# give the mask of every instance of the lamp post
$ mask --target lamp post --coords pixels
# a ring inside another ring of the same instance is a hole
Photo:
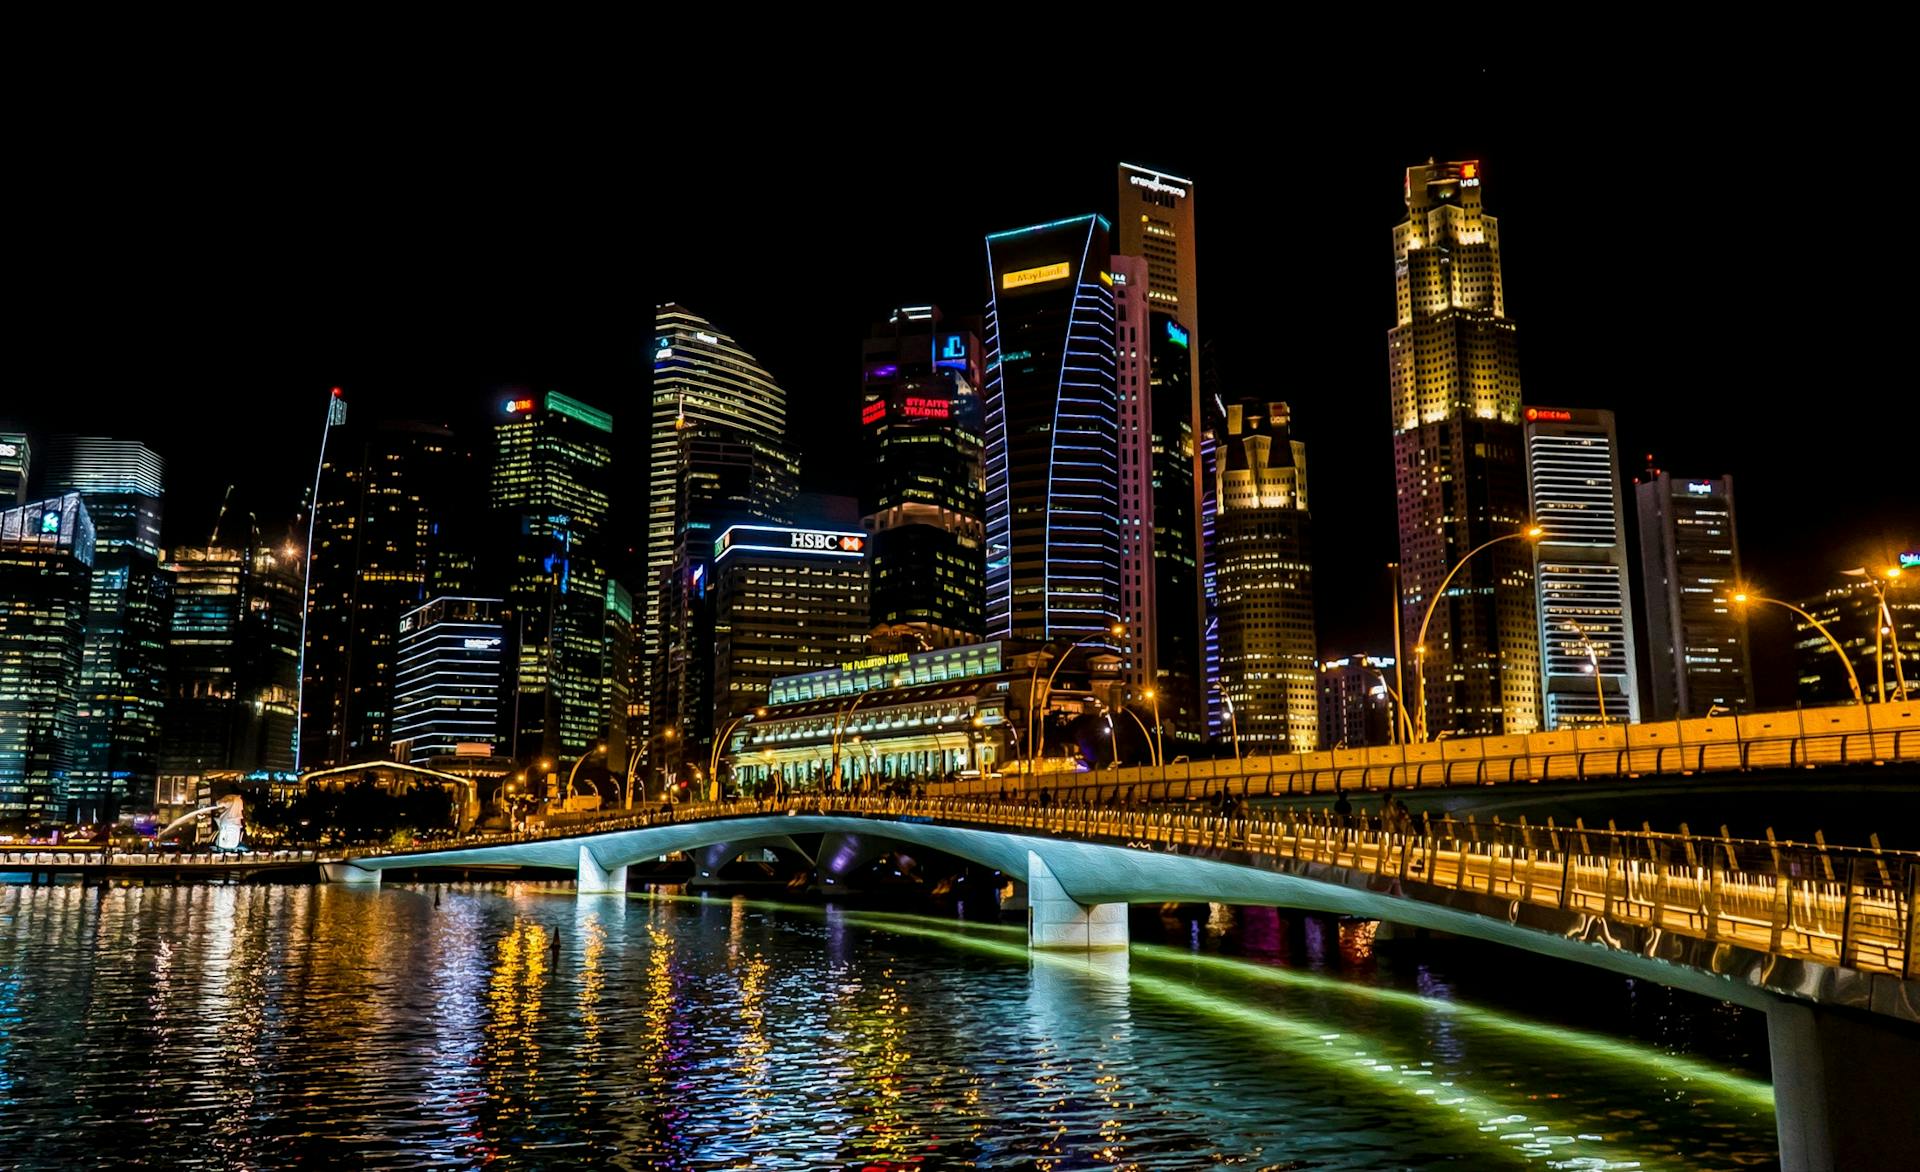
[[[1157,766],[1160,762],[1154,746],[1152,735],[1138,715],[1129,708],[1124,708],[1120,710],[1133,719],[1140,730],[1145,744],[1149,751],[1149,764]]]
[[[1819,631],[1839,657],[1845,669],[1854,701],[1864,705],[1864,697],[1853,667],[1842,646],[1826,627],[1801,608],[1793,604],[1748,592],[1741,592],[1733,595],[1732,600],[1741,607],[1753,603],[1767,603],[1781,607],[1798,615]]]
[[[1229,717],[1236,763],[1236,771],[1240,771],[1243,767],[1240,743],[1237,728],[1237,717],[1235,713],[1231,698],[1223,684],[1214,685],[1222,696],[1226,712]]]
[[[1599,712],[1599,720],[1602,725],[1607,723],[1603,686],[1598,659],[1598,655],[1601,645],[1595,643],[1585,629],[1577,623],[1569,621],[1564,624],[1565,628],[1574,632],[1580,636],[1579,642],[1573,644],[1574,648],[1584,651],[1589,661],[1589,670],[1594,675]]]
[[[1875,632],[1875,660],[1877,683],[1877,701],[1884,704],[1886,700],[1884,660],[1882,650],[1883,634],[1890,639],[1896,677],[1896,699],[1902,701],[1906,699],[1907,690],[1898,639],[1897,627],[1887,603],[1885,591],[1889,585],[1898,581],[1904,574],[1900,566],[1887,566],[1876,575],[1862,567],[1840,571],[1845,575],[1864,578],[1871,587],[1876,597]]]
[[[1394,715],[1390,723],[1390,743],[1396,743],[1403,739],[1410,740],[1412,736],[1411,719],[1400,693],[1387,683],[1384,672],[1375,667],[1375,675],[1379,679],[1381,686],[1388,694],[1391,700]]]
[[[1426,697],[1424,674],[1425,635],[1431,618],[1453,577],[1476,555],[1487,549],[1506,541],[1523,539],[1536,540],[1545,532],[1541,527],[1534,525],[1513,533],[1494,538],[1472,549],[1457,562],[1442,580],[1430,599],[1417,634],[1415,647],[1416,665],[1416,685],[1418,689],[1418,704],[1416,716],[1416,741],[1423,742],[1427,740]]]
[[[1070,657],[1073,650],[1089,642],[1110,637],[1123,637],[1126,633],[1125,625],[1116,623],[1106,630],[1085,636],[1068,645],[1062,652],[1048,675],[1045,690],[1049,696],[1054,682],[1060,669]],[[1041,724],[1037,732],[1030,735],[1032,751],[1027,772],[1032,773],[1031,763],[1044,756],[1045,744],[1045,707],[1041,711]],[[1040,660],[1036,657],[1031,675],[1028,699],[1028,728],[1033,729]],[[1046,649],[1048,643],[1041,648],[1043,653]]]
[[[872,691],[862,691],[850,703],[836,715],[831,742],[831,751],[830,788],[836,791],[840,789],[841,775],[840,748],[842,733],[846,722],[853,712]]]
[[[1146,689],[1143,694],[1152,702],[1154,722],[1153,736],[1156,764],[1160,772],[1160,781],[1165,782],[1165,766],[1163,734],[1156,689]]]
[[[766,710],[763,706],[733,719],[715,741],[710,752],[708,775],[717,785],[719,777],[718,771],[723,748],[735,730],[743,723],[764,715]]]
[[[570,772],[568,782],[563,795],[563,804],[573,796],[575,783],[580,767],[590,757],[597,754],[604,754],[607,746],[602,743],[596,745],[578,759]]]

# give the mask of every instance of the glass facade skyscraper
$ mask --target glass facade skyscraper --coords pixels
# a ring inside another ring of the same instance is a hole
[[[31,471],[31,444],[28,436],[24,432],[0,430],[0,508],[26,503]]]
[[[95,548],[94,527],[80,494],[72,493],[0,511],[0,822],[15,824],[60,816],[78,737],[76,711]]]
[[[1529,486],[1533,519],[1543,532],[1534,547],[1545,728],[1550,730],[1601,722],[1603,706],[1606,722],[1639,722],[1640,704],[1625,525],[1614,418],[1610,411],[1528,406],[1524,411]]]
[[[1515,324],[1505,317],[1497,220],[1483,212],[1478,162],[1432,162],[1407,169],[1404,192],[1408,218],[1393,230],[1397,320],[1388,337],[1391,411],[1398,510],[1403,633],[1413,641],[1432,605],[1423,654],[1408,655],[1409,663],[1424,663],[1424,683],[1409,682],[1408,708],[1420,719],[1422,694],[1427,734],[1521,734],[1538,729],[1539,655],[1530,551],[1519,541],[1502,542],[1459,566],[1471,551],[1494,538],[1522,532],[1529,521]],[[1433,606],[1435,591],[1458,565],[1446,595]]]
[[[96,544],[76,712],[74,759],[65,794],[66,814],[78,822],[112,819],[123,806],[148,804],[154,792],[162,710],[170,585],[159,563],[164,475],[163,459],[140,443],[94,436],[60,435],[49,441],[44,459],[46,492],[79,492],[95,526]]]
[[[435,757],[457,755],[467,746],[485,746],[484,756],[492,756],[503,737],[502,705],[507,651],[502,620],[503,600],[442,595],[401,616],[397,651],[393,760],[422,766]]]
[[[1119,529],[1118,413],[1114,301],[1108,264],[1110,224],[1102,216],[1088,215],[991,235],[986,238],[990,299],[986,326],[986,626],[989,637],[1073,641],[1103,634],[1119,621],[1121,543]]]
[[[1731,600],[1742,580],[1731,477],[1677,480],[1656,468],[1635,485],[1649,644],[1652,720],[1703,717],[1717,710],[1739,713],[1751,710],[1754,703],[1746,613]]]

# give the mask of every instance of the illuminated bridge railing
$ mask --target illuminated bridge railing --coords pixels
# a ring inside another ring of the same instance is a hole
[[[1920,761],[1920,703],[1902,702],[1591,728],[1516,736],[1443,739],[1422,744],[1175,763],[1160,767],[1122,767],[1079,772],[1043,769],[1026,777],[1013,762],[1004,776],[927,784],[930,792],[943,796],[984,797],[1048,790],[1051,795],[1144,802],[1190,800],[1223,792],[1242,797],[1330,794],[1338,790],[1412,789],[1544,782]]]
[[[1920,979],[1920,945],[1914,908],[1920,889],[1920,854],[1767,840],[1503,824],[1333,815],[1318,811],[1252,810],[1244,817],[1156,807],[1111,808],[1079,803],[1046,805],[948,798],[912,800],[849,796],[802,795],[775,799],[681,805],[554,826],[532,833],[472,836],[457,841],[461,847],[517,843],[680,823],[766,814],[819,814],[930,821],[1203,856],[1262,868],[1310,872],[1313,866],[1339,867],[1387,885],[1418,884],[1593,915],[1607,923],[1637,925],[1708,942],[1735,944],[1777,956]]]

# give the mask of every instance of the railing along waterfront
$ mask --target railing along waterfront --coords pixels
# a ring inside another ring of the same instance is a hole
[[[1920,853],[1811,843],[1589,828],[1453,820],[1269,809],[1223,814],[1167,807],[803,794],[778,798],[672,805],[601,817],[580,817],[534,831],[472,836],[448,844],[458,848],[527,843],[597,833],[757,815],[814,814],[933,821],[1208,857],[1270,869],[1303,870],[1314,865],[1344,868],[1386,883],[1390,894],[1409,882],[1587,914],[1689,937],[1869,972],[1920,979],[1920,929],[1914,909],[1920,894]],[[437,847],[354,852],[359,857],[388,857],[447,849]]]
[[[1351,790],[1415,789],[1815,767],[1920,760],[1920,703],[1907,701],[1565,730],[1514,736],[1451,738],[1422,743],[1186,762],[1155,766],[1110,767],[1083,772],[1043,768],[1022,774],[1020,761],[1004,763],[1002,776],[927,783],[930,794],[951,797],[1048,794],[1147,802],[1191,800],[1224,793],[1243,798],[1301,796]]]

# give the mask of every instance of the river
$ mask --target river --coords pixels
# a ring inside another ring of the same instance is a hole
[[[1219,907],[1194,917],[1136,912],[1129,954],[1029,954],[1021,926],[965,917],[655,892],[576,900],[568,884],[494,883],[347,888],[323,886],[0,887],[0,1168],[107,1167],[610,1168],[649,1169],[1042,1169],[1755,1168],[1777,1159],[1762,1025],[1754,1015],[1591,970],[1463,942],[1377,942],[1370,926]]]

